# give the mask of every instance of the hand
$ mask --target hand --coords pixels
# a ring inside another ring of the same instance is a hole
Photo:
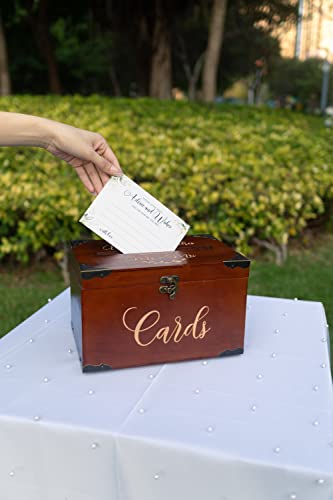
[[[112,175],[122,175],[122,171],[118,161],[115,155],[104,138],[100,134],[80,129],[58,122],[52,122],[52,138],[45,148],[48,152],[61,159],[73,166],[81,180],[89,192],[98,194]]]

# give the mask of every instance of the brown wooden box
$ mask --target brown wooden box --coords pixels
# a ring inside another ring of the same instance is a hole
[[[250,261],[221,242],[209,236],[191,236],[185,238],[174,252],[122,254],[103,241],[87,240],[72,242],[70,261],[72,326],[84,372],[109,368],[118,368],[243,353],[247,289]]]

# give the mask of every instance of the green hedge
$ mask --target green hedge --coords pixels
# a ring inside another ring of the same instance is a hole
[[[322,119],[284,111],[226,106],[211,107],[197,104],[143,100],[113,99],[97,96],[86,97],[18,96],[1,99],[1,109],[39,115],[98,132],[105,136],[115,151],[125,172],[187,221],[193,233],[210,233],[248,252],[253,244],[267,245],[282,256],[287,247],[290,237],[298,236],[310,220],[324,213],[333,197],[333,148],[332,131],[324,127]],[[60,257],[63,241],[82,236],[84,228],[78,221],[91,199],[71,167],[41,150],[34,148],[0,148],[1,191],[0,196],[0,258],[12,253],[21,261],[27,260],[31,254],[46,247]]]

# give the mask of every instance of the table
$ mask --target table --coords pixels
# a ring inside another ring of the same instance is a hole
[[[252,296],[248,296],[245,353],[237,356],[103,372],[82,374],[70,326],[70,295],[67,289],[3,338],[0,345],[0,500],[281,500],[286,499],[333,500],[333,405],[332,382],[329,369],[328,332],[324,310],[321,303]]]

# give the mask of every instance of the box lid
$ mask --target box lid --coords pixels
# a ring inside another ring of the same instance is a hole
[[[213,279],[218,276],[223,277],[240,277],[248,275],[250,260],[218,240],[208,235],[186,236],[175,251],[123,254],[109,244],[102,240],[78,240],[71,242],[72,264],[76,269],[81,283],[86,282],[84,288],[101,288],[112,286],[108,279],[100,279],[110,276],[115,271],[132,271],[131,276],[141,276],[140,283],[149,281],[157,269],[168,267],[179,275],[180,271],[183,278],[192,280],[205,279]],[[118,277],[117,284],[121,284]],[[138,272],[141,270],[146,272]]]

